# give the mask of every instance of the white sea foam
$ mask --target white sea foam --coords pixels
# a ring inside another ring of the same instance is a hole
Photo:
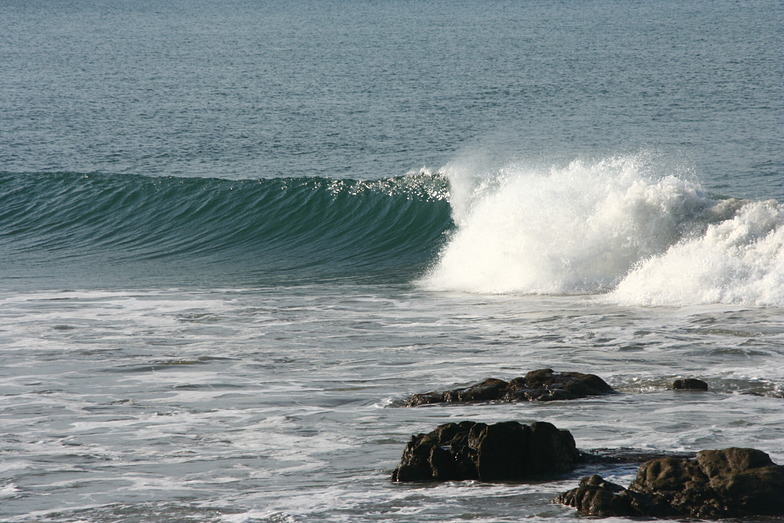
[[[427,289],[490,293],[559,294],[607,293],[610,300],[626,304],[738,303],[772,305],[784,305],[783,207],[775,202],[749,202],[713,199],[682,170],[660,167],[647,155],[610,158],[595,162],[575,161],[564,167],[532,168],[515,162],[487,172],[464,164],[446,167],[456,229],[434,267],[421,282]]]
[[[592,163],[576,161],[563,168],[534,169],[518,164],[507,165],[494,173],[483,173],[475,177],[459,168],[447,168],[457,231],[441,254],[438,264],[424,281],[428,288],[497,293],[577,294],[613,288],[637,260],[663,251],[679,239],[689,218],[712,205],[697,185],[673,176],[652,176],[644,158],[631,157],[610,159]]]
[[[619,285],[609,298],[622,303],[661,305],[677,305],[685,303],[738,303],[742,304],[784,306],[784,206],[774,201],[746,203],[733,218],[709,226],[704,234],[696,238],[685,240],[661,254],[642,261]]]
[[[13,497],[17,496],[19,493],[19,489],[15,483],[9,483],[4,485],[0,486],[0,498],[4,498]]]

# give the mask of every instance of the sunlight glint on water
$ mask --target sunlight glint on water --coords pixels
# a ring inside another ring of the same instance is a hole
[[[580,449],[613,448],[685,452],[734,446],[759,448],[783,464],[784,338],[784,162],[781,3],[774,0],[532,2],[374,1],[341,2],[139,1],[120,3],[7,0],[0,16],[0,372],[0,520],[104,523],[120,521],[299,522],[578,521],[574,510],[550,502],[589,472],[626,485],[635,475],[635,466],[609,466],[535,484],[464,482],[407,485],[391,483],[390,475],[411,435],[454,420],[548,422],[571,431]],[[402,407],[409,394],[463,386],[491,376],[506,379],[543,367],[599,374],[621,394],[569,402]],[[707,394],[670,391],[679,377],[699,377],[710,385]]]

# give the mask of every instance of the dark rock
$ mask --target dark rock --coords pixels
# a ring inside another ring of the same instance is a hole
[[[619,486],[608,483],[598,476],[583,479],[578,487],[559,496],[557,501],[575,507],[583,514],[602,517],[611,516],[686,517],[710,519],[756,516],[784,516],[784,466],[774,464],[766,453],[753,449],[729,448],[722,450],[706,450],[698,453],[696,459],[666,457],[645,462],[639,468],[636,478],[627,489],[618,490]]]
[[[691,517],[708,518],[740,517],[758,515],[784,516],[784,466],[774,464],[766,453],[755,449],[729,448],[722,450],[705,450],[698,453],[695,460],[656,460],[642,465],[635,480],[628,488],[641,492],[647,492],[663,497],[680,513]]]
[[[450,402],[490,401],[500,399],[505,392],[509,384],[505,381],[494,378],[488,378],[488,379],[464,389],[459,389],[445,392],[443,401]]]
[[[516,481],[567,472],[574,469],[578,456],[573,438],[568,431],[558,429],[550,423],[536,422],[528,426],[513,421],[489,424],[465,421],[458,424],[452,423],[442,425],[429,433],[412,436],[403,453],[400,465],[392,474],[393,481],[444,481],[453,480]]]
[[[513,379],[510,383],[507,399],[512,401],[522,399],[544,401],[562,399],[574,399],[588,396],[605,394],[613,392],[612,388],[598,376],[591,374],[586,374],[575,372],[555,372],[551,369],[542,369],[529,372],[523,377]]]
[[[622,486],[606,481],[600,476],[593,475],[581,479],[577,488],[568,491],[558,496],[555,501],[565,505],[575,507],[580,513],[598,517],[621,516],[640,516],[632,507],[626,494],[627,490]]]
[[[708,391],[708,384],[702,380],[691,378],[685,379],[679,379],[674,381],[672,388],[675,390],[691,390]]]
[[[670,506],[653,496],[649,496],[626,489],[619,485],[604,480],[601,476],[595,475],[581,479],[578,487],[560,495],[555,501],[566,505],[576,507],[580,513],[597,517],[609,517],[613,516],[634,517],[648,516],[653,517],[664,517],[677,515]]]
[[[500,401],[508,402],[523,401],[549,401],[581,398],[592,395],[608,394],[615,391],[597,375],[574,372],[555,372],[551,369],[541,369],[529,372],[523,377],[515,378],[509,382],[500,379],[490,378],[465,388],[461,388],[442,392],[432,392],[412,395],[406,402],[406,406],[414,406],[426,404],[449,402]]]
[[[472,479],[478,478],[475,461],[476,451],[468,446],[468,434],[475,422],[462,422],[458,424],[451,423],[440,426],[430,433],[412,436],[403,453],[400,466],[393,472],[393,480],[401,482],[431,480]]]
[[[509,384],[505,381],[493,378],[488,379],[465,388],[456,389],[443,392],[433,392],[421,394],[415,394],[405,403],[409,406],[434,403],[453,402],[489,401],[501,399],[508,389]]]
[[[445,394],[444,392],[432,392],[428,393],[421,393],[415,394],[406,400],[405,405],[408,406],[415,406],[420,405],[437,403],[441,403],[446,402],[444,398]]]

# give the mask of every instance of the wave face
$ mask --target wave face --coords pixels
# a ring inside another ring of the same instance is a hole
[[[441,176],[424,172],[374,181],[296,178],[233,181],[213,179],[65,174],[0,174],[0,251],[19,263],[77,264],[87,259],[98,265],[135,262],[186,267],[211,265],[228,270],[289,274],[292,279],[422,270],[438,249],[439,239],[451,225],[445,180]]]
[[[608,300],[627,304],[670,305],[701,303],[737,303],[784,306],[784,207],[775,201],[753,202],[712,197],[686,174],[665,174],[647,154],[589,162],[575,161],[565,167],[534,168],[512,162],[488,173],[455,163],[445,170],[450,182],[454,221],[457,226],[433,268],[421,282],[428,289],[488,293],[561,294],[605,293]]]
[[[512,162],[488,169],[489,162],[450,164],[439,173],[423,172],[378,180],[343,180],[311,177],[232,181],[217,179],[76,174],[0,174],[0,251],[5,278],[58,277],[68,273],[102,277],[146,278],[169,284],[218,275],[237,275],[236,283],[305,283],[335,278],[406,282],[415,281],[427,290],[530,294],[601,294],[603,300],[630,305],[673,305],[715,303],[784,306],[784,205],[775,201],[748,201],[710,196],[686,173],[666,169],[644,154],[543,168]]]

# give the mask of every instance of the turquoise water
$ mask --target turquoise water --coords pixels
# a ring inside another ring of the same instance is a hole
[[[784,10],[779,2],[558,1],[420,2],[102,2],[6,1],[0,9],[0,409],[0,518],[4,521],[576,521],[574,512],[549,500],[575,485],[579,475],[536,484],[449,483],[440,485],[395,485],[388,478],[410,436],[447,421],[545,420],[572,431],[578,447],[690,451],[731,446],[756,447],[784,463],[780,417],[784,384]],[[604,398],[543,404],[402,408],[402,400],[411,393],[458,387],[491,376],[508,379],[541,367],[597,373],[624,394]],[[677,377],[700,377],[712,387],[707,394],[675,394],[668,387]],[[620,466],[600,471],[612,480],[628,483],[635,468]]]
[[[447,181],[444,177],[422,174],[375,180],[326,179],[314,177],[235,180],[62,173],[54,174],[0,175],[0,190],[4,196],[5,241],[0,248],[14,263],[6,266],[6,277],[22,281],[21,285],[51,285],[52,280],[78,286],[124,285],[131,281],[147,285],[188,286],[205,279],[212,285],[273,285],[277,283],[319,281],[325,278],[408,280],[434,257],[445,233],[451,226]]]

